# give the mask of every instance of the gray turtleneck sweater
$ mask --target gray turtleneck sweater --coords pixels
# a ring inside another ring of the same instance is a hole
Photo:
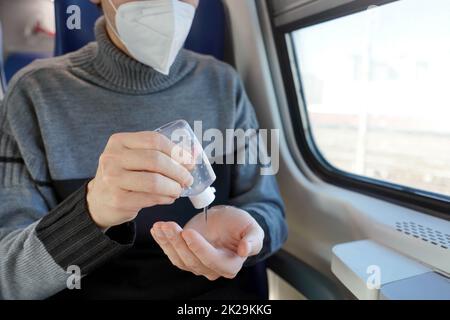
[[[173,65],[169,76],[165,76],[125,55],[111,43],[105,31],[104,19],[100,19],[96,26],[97,41],[71,54],[57,58],[36,61],[13,78],[0,109],[0,299],[40,299],[52,297],[105,298],[178,298],[238,296],[247,290],[243,284],[256,272],[251,267],[280,248],[287,236],[282,203],[274,177],[260,175],[258,165],[215,165],[217,197],[215,204],[230,204],[246,210],[258,221],[265,231],[264,247],[260,255],[248,261],[247,266],[235,280],[222,280],[211,282],[174,268],[149,235],[149,228],[157,220],[174,220],[183,225],[197,213],[187,201],[181,199],[171,206],[144,209],[134,222],[111,229],[105,234],[98,229],[91,219],[86,206],[86,182],[94,177],[98,159],[109,137],[114,133],[153,130],[173,120],[186,119],[191,125],[196,121],[203,121],[203,129],[216,128],[220,130],[258,128],[256,117],[237,74],[231,67],[212,58],[183,50]],[[72,281],[69,266],[78,266],[82,272],[81,290],[66,291],[68,281]]]

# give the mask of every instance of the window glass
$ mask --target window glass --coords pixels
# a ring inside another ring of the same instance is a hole
[[[365,11],[295,31],[292,35],[298,68],[313,138],[317,147],[327,161],[336,168],[355,174],[450,196],[450,0],[403,0],[377,7],[372,7]]]

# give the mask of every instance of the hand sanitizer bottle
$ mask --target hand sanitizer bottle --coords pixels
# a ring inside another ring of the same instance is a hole
[[[180,147],[177,152],[181,150],[188,151],[193,158],[195,166],[191,173],[194,179],[192,186],[183,190],[181,197],[188,197],[196,209],[202,209],[206,208],[214,202],[215,198],[215,189],[211,186],[216,179],[216,176],[210,163],[202,147],[189,124],[183,120],[179,120],[170,123],[156,130],[155,131],[167,137],[171,142]]]

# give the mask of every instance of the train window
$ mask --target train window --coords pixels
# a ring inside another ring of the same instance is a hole
[[[433,0],[432,4],[422,0],[404,0],[390,3],[320,23],[298,28],[289,33],[295,77],[301,87],[297,89],[305,107],[311,140],[321,157],[336,170],[377,181],[443,196],[450,196],[450,91],[447,86],[450,81],[450,0]]]

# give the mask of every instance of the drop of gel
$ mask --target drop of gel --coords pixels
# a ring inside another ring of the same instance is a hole
[[[205,220],[206,224],[208,221],[208,207],[206,207],[202,210],[204,210]]]

